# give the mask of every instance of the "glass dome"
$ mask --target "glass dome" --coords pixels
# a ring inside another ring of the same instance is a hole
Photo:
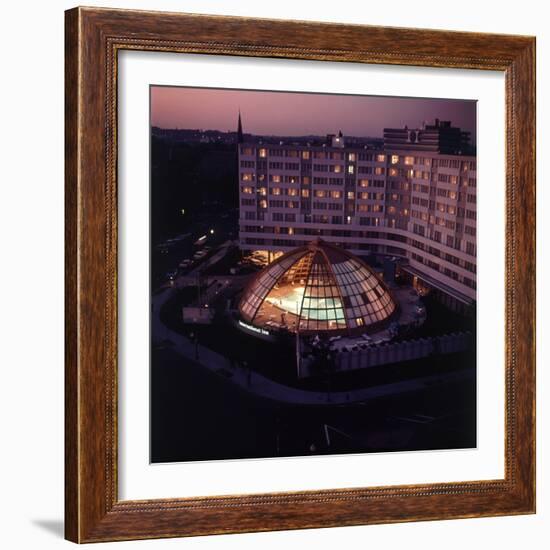
[[[245,290],[239,304],[239,310],[243,320],[255,326],[270,329],[285,329],[295,332],[311,333],[327,331],[353,332],[371,332],[379,328],[396,310],[396,304],[384,282],[363,262],[345,250],[320,240],[315,240],[304,246],[293,250],[280,257],[265,268],[252,280]]]

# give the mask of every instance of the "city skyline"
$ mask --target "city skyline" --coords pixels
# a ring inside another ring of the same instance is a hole
[[[340,131],[349,136],[382,137],[384,128],[408,126],[414,128],[421,126],[422,122],[433,123],[434,119],[451,120],[453,125],[471,133],[472,144],[476,144],[476,101],[471,100],[351,95],[301,92],[255,91],[244,90],[184,87],[151,86],[151,125],[168,129],[195,129],[226,131],[236,131],[238,111],[242,115],[244,130],[246,134],[291,136],[314,135],[323,135]]]

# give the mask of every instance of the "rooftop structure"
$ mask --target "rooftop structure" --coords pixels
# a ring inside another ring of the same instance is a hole
[[[450,121],[441,121],[436,118],[434,124],[430,125],[424,123],[421,128],[410,129],[406,126],[403,128],[384,128],[384,147],[387,149],[395,149],[411,151],[426,151],[437,152],[445,154],[463,154],[468,152],[471,148],[469,143],[470,139],[470,134],[457,127],[453,127]]]
[[[247,287],[240,301],[239,308],[242,319],[256,327],[270,329],[284,329],[305,334],[332,331],[347,333],[373,332],[381,327],[397,310],[396,304],[384,282],[365,264],[351,253],[323,241],[316,239],[279,257],[258,274]]]

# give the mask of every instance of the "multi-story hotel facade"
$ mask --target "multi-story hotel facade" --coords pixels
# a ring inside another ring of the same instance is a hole
[[[469,305],[476,299],[476,157],[463,153],[468,150],[466,133],[446,122],[436,122],[417,129],[384,129],[384,148],[349,147],[341,134],[328,136],[325,144],[260,143],[238,143],[239,173],[240,245],[243,250],[264,250],[270,256],[301,246],[318,237],[344,248],[359,256],[373,255],[399,259],[399,268],[416,282],[438,290],[454,305]]]

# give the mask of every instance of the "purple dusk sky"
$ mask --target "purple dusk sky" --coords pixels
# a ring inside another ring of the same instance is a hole
[[[311,93],[255,91],[220,89],[151,86],[151,124],[163,128],[187,128],[209,130],[236,131],[238,112],[240,108],[244,132],[260,135],[323,135],[341,130],[345,135],[382,137],[383,127],[419,127],[423,121],[432,123],[434,119],[451,120],[452,124],[470,132],[474,143],[476,139],[476,102],[469,100],[445,99],[424,99],[376,96],[334,95]]]

